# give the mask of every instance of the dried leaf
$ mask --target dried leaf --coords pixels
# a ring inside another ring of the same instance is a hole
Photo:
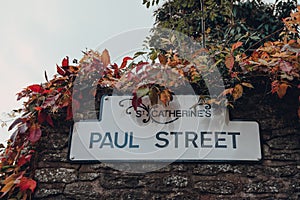
[[[225,60],[225,64],[227,68],[231,71],[234,65],[234,61],[235,61],[233,56],[231,55],[227,55],[229,56],[226,56]]]
[[[158,97],[159,97],[158,93],[158,89],[155,87],[153,87],[149,92],[149,97],[151,104],[152,105],[156,105],[158,102]]]
[[[233,88],[233,90],[232,95],[234,99],[234,101],[238,99],[242,96],[243,92],[243,89],[242,85],[238,84]]]
[[[243,82],[244,83],[240,83],[244,86],[250,88],[254,88],[252,84],[251,83]]]
[[[101,56],[101,60],[104,66],[105,67],[109,65],[110,63],[110,57],[109,53],[107,49],[106,49],[102,52]]]
[[[221,94],[222,96],[226,96],[228,94],[232,94],[234,88],[227,88],[229,89],[225,89]]]

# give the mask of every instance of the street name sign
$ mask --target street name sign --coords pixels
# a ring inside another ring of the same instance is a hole
[[[142,104],[138,106],[136,111],[132,105],[132,96],[106,96],[102,98],[101,108],[99,120],[87,121],[79,121],[74,124],[70,139],[69,158],[72,161],[84,162],[93,161],[193,161],[259,161],[261,158],[261,149],[259,127],[258,123],[254,121],[229,121],[227,110],[216,110],[210,105],[200,101],[198,97],[194,95],[178,95],[166,106],[158,104],[153,106],[150,105],[150,99],[144,98]]]

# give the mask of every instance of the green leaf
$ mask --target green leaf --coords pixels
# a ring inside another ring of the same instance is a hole
[[[142,88],[138,88],[136,94],[137,94],[137,98],[140,98],[148,94],[149,92],[149,88],[147,87],[140,87]]]
[[[133,58],[137,58],[139,56],[146,54],[148,52],[137,52],[135,53]]]

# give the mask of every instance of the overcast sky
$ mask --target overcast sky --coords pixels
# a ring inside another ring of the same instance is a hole
[[[16,102],[16,93],[29,84],[45,82],[44,75],[44,71],[46,70],[50,79],[54,74],[56,69],[55,64],[60,64],[63,57],[67,55],[71,58],[81,59],[82,55],[81,50],[90,49],[94,49],[106,40],[117,34],[139,28],[150,27],[154,24],[154,20],[152,16],[153,10],[146,9],[142,4],[142,0],[90,0],[86,1],[82,0],[27,0],[23,1],[11,0],[0,0],[1,4],[0,9],[0,88],[1,95],[0,112],[0,118],[3,118],[3,112],[9,112],[13,109],[21,107],[21,103]],[[0,128],[0,140],[6,134]]]
[[[44,71],[46,70],[50,79],[54,74],[56,69],[55,64],[60,63],[62,58],[67,55],[71,58],[76,58],[80,59],[82,55],[81,50],[90,49],[94,49],[109,38],[120,33],[140,28],[148,28],[152,26],[154,22],[152,15],[154,8],[150,9],[146,9],[142,4],[142,0],[44,0],[25,0],[21,1],[13,0],[0,0],[1,4],[0,9],[0,88],[1,95],[0,108],[0,118],[4,119],[2,113],[21,107],[21,103],[16,101],[16,93],[31,84],[45,82],[44,75]],[[0,128],[0,141],[8,135],[5,130]]]

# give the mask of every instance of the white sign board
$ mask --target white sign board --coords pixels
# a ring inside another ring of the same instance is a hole
[[[102,99],[102,107],[99,121],[80,121],[75,123],[70,140],[69,159],[72,161],[238,161],[259,161],[261,158],[261,147],[258,123],[253,121],[226,121],[226,112],[214,111],[210,105],[199,103],[197,96],[179,95],[174,98],[168,106],[159,105],[151,106],[149,100],[143,98],[143,102],[135,111],[130,96],[107,96]]]

